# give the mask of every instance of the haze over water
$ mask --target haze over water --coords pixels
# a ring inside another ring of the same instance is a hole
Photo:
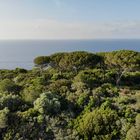
[[[109,51],[126,49],[138,51],[140,51],[140,40],[54,40],[36,40],[16,41],[12,41],[8,40],[10,41],[0,41],[0,69],[13,69],[17,67],[23,67],[21,68],[31,69],[33,66],[33,59],[38,56],[43,55],[49,55],[58,52],[63,52],[80,51],[99,52]]]

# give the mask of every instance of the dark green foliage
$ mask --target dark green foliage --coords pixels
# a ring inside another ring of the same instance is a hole
[[[0,82],[0,91],[3,92],[16,94],[20,91],[20,87],[13,82],[13,81],[8,79],[4,79],[4,80]]]
[[[41,68],[41,69],[47,66],[50,62],[50,57],[46,56],[40,56],[36,58],[35,57],[34,62],[36,66]]]
[[[104,77],[103,73],[101,69],[94,69],[92,70],[88,70],[80,71],[79,73],[75,78],[75,82],[81,82],[86,84],[87,86],[93,88],[91,87],[96,87],[100,85],[104,82]]]
[[[104,62],[107,68],[110,69],[115,69],[116,71],[117,76],[116,79],[116,84],[119,85],[122,77],[124,74],[125,73],[131,71],[135,71],[140,69],[140,53],[138,52],[131,51],[127,50],[120,50],[122,51],[117,51],[106,53],[104,53]]]
[[[35,86],[37,85],[31,85],[28,87],[24,88],[23,92],[21,94],[22,98],[27,102],[29,102],[33,103],[39,96],[43,91],[43,87],[40,85]]]
[[[8,125],[8,116],[9,112],[8,108],[4,108],[3,110],[0,110],[0,129],[6,128]]]
[[[122,84],[129,86],[131,86],[140,85],[140,72],[138,71],[136,72],[131,72],[124,74],[124,76],[122,78]]]
[[[93,93],[100,96],[101,97],[114,97],[119,95],[118,92],[119,92],[117,88],[114,86],[110,84],[104,84],[100,87],[95,89],[96,90],[92,92],[95,92]]]
[[[49,85],[49,90],[53,92],[60,93],[64,94],[65,93],[69,90],[71,85],[71,81],[64,79],[59,79],[61,80],[57,80],[53,82]]]
[[[105,53],[104,58],[105,56],[105,63],[107,66],[108,67],[120,69],[122,70],[126,68],[126,69],[131,68],[139,68],[140,66],[140,53],[138,52],[131,51],[127,50],[123,50],[119,51],[116,51],[108,53]]]
[[[118,116],[116,112],[111,110],[112,109],[98,109],[98,108],[92,112],[88,112],[83,115],[77,120],[75,120],[75,127],[79,133],[79,135],[85,139],[91,140],[96,138],[101,139],[110,138],[108,139],[113,139],[114,136],[114,139],[117,135],[118,129],[119,131],[119,127],[118,125],[119,121]]]
[[[72,70],[76,72],[81,69],[90,68],[91,66],[91,68],[96,66],[98,63],[102,61],[102,58],[99,56],[91,53],[85,52],[73,52],[71,53],[58,53],[54,55],[50,56],[52,61],[56,66],[57,67],[59,68],[57,69],[64,70]]]
[[[7,108],[11,111],[17,111],[21,109],[22,109],[23,102],[21,98],[17,95],[13,95],[9,94],[11,95],[1,95],[0,100],[0,109],[2,109],[6,107],[9,107]]]
[[[38,65],[42,65],[50,62],[50,58],[46,56],[40,56],[34,59],[34,63]]]
[[[25,69],[17,68],[15,69],[15,73],[19,74],[21,73],[25,73],[29,72]]]
[[[127,133],[126,140],[139,140],[140,138],[140,114],[136,116],[136,121],[135,125],[131,127],[129,131]]]
[[[117,51],[106,53],[99,53],[95,54],[87,52],[80,52],[58,53],[48,56],[43,56],[35,58],[35,66],[40,67],[29,70],[18,68],[14,70],[0,70],[0,140],[139,140],[140,136],[139,134],[140,128],[140,90],[140,53],[123,49],[122,51]]]
[[[61,105],[59,99],[59,98],[56,94],[52,93],[48,93],[50,92],[46,93],[42,93],[38,99],[34,102],[34,106],[35,110],[37,110],[39,113],[44,114],[54,114],[59,112],[60,110]]]

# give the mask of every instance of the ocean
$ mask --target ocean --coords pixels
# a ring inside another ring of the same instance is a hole
[[[130,40],[127,39],[123,40],[16,40],[6,40],[0,41],[0,69],[14,69],[18,67],[20,68],[31,69],[32,69],[34,65],[33,63],[33,59],[38,56],[45,55],[49,55],[58,52],[64,52],[79,51],[98,52],[105,52],[109,51],[126,49],[131,50],[140,51],[140,40],[136,39]]]

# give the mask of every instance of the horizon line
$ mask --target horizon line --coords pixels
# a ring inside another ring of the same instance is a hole
[[[86,39],[82,38],[84,39],[35,39],[37,38],[30,39],[26,38],[28,39],[0,39],[0,41],[88,41],[92,40],[90,41],[97,40],[140,40],[140,38],[95,38],[91,39],[93,38],[89,39],[84,38]]]

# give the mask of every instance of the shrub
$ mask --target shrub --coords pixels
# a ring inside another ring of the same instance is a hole
[[[0,91],[3,92],[12,93],[16,94],[19,93],[20,89],[21,88],[12,81],[8,79],[4,79],[4,80],[0,82]]]
[[[0,110],[0,129],[5,128],[8,126],[8,116],[9,112],[8,108],[4,108],[3,110]]]
[[[59,112],[60,110],[61,105],[59,99],[59,98],[56,94],[48,92],[46,93],[42,93],[38,99],[34,102],[34,106],[35,110],[37,110],[39,113],[44,114],[42,113],[47,114],[54,114]]]

